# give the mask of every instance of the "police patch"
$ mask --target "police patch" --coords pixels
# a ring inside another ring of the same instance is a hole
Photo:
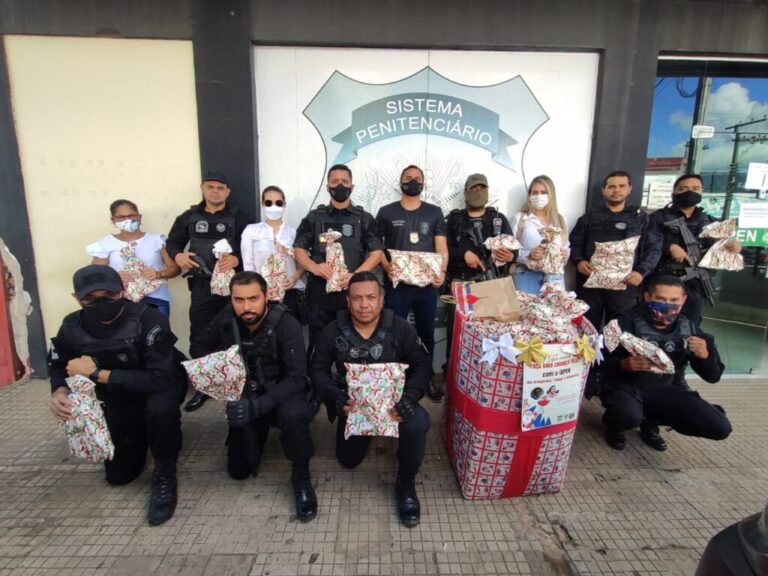
[[[205,221],[198,221],[195,225],[195,232],[197,233],[201,233],[205,234],[208,233],[208,223]]]
[[[352,237],[354,233],[354,230],[353,225],[349,224],[344,224],[343,223],[341,232],[344,237]]]
[[[127,354],[125,353],[119,353],[117,354],[117,358],[120,362],[124,362],[124,363],[128,362],[129,359]]]
[[[664,349],[667,353],[671,353],[675,351],[676,347],[674,342],[672,341],[668,341],[664,343]]]
[[[146,343],[149,348],[154,345],[157,336],[162,330],[161,326],[157,325],[151,329],[147,335]]]
[[[224,233],[226,230],[226,225],[223,223],[218,223],[216,226],[216,228],[217,232],[222,233]]]
[[[615,223],[615,228],[620,230],[624,230],[627,228],[627,224],[624,222],[619,222]]]
[[[429,232],[429,223],[427,222],[420,222],[420,233],[425,236],[427,236]]]

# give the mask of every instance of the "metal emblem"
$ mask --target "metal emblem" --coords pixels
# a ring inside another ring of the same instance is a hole
[[[676,347],[674,342],[672,341],[666,341],[664,345],[664,350],[669,353],[671,353],[675,351]]]
[[[500,234],[501,232],[502,222],[501,218],[497,217],[493,219],[493,223],[494,235],[496,236]]]
[[[616,222],[615,224],[615,228],[619,230],[624,230],[627,228],[627,224],[624,222]]]
[[[352,225],[350,224],[343,224],[342,227],[342,235],[345,237],[352,237],[354,233],[354,229]]]
[[[338,351],[343,352],[347,351],[348,347],[348,343],[346,339],[341,336],[338,336],[335,341],[335,344]]]
[[[409,236],[409,240],[411,244],[417,244],[419,241],[419,236],[417,232],[411,232]]]
[[[370,348],[370,354],[373,359],[378,360],[381,356],[383,352],[383,346],[378,343],[376,344]]]
[[[217,232],[222,233],[224,233],[226,230],[226,225],[223,223],[218,223],[216,226],[216,228]]]
[[[208,233],[208,222],[204,221],[198,221],[195,225],[195,232],[198,233]]]

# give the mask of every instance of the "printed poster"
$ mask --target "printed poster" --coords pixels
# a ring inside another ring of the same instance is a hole
[[[521,428],[523,432],[561,424],[577,419],[580,403],[582,378],[585,365],[581,357],[569,357],[548,361],[538,365],[525,365],[523,377],[523,399],[521,417]]]

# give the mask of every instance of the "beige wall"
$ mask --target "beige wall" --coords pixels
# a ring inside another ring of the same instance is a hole
[[[70,295],[72,271],[90,262],[84,246],[114,231],[109,220],[108,204],[120,197],[136,202],[144,216],[143,230],[167,234],[175,216],[199,199],[199,152],[192,42],[185,41],[100,39],[22,36],[9,36],[4,39],[8,60],[12,101],[40,288],[41,305],[47,339],[54,335],[63,316],[77,306]],[[172,324],[183,350],[187,350],[188,332],[186,283],[179,278],[172,281]]]

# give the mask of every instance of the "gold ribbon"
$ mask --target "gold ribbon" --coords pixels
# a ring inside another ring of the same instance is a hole
[[[540,336],[536,336],[528,342],[516,341],[514,346],[521,352],[517,357],[518,364],[521,362],[527,365],[534,364],[541,364],[549,354],[544,349],[544,345]]]
[[[587,364],[593,364],[596,358],[597,354],[596,350],[590,345],[589,338],[585,333],[576,339],[576,347],[577,355],[582,357]]]

